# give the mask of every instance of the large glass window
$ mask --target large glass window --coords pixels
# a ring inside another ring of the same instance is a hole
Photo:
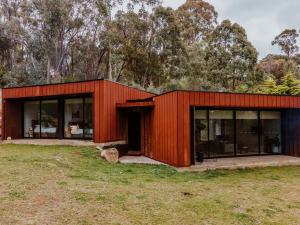
[[[58,138],[58,100],[46,100],[41,102],[41,137],[46,138]]]
[[[49,100],[27,101],[24,102],[24,121],[23,128],[24,137],[33,138],[76,138],[86,138],[93,139],[93,100],[91,97],[81,98],[76,98],[56,100]]]
[[[84,137],[88,138],[92,138],[93,136],[93,99],[91,98],[85,98],[84,101]]]
[[[236,114],[237,139],[237,154],[240,155],[246,155],[257,154],[259,153],[258,124],[258,112],[256,111],[237,111]]]
[[[38,101],[28,101],[24,102],[24,137],[31,138],[36,138],[40,137],[40,102]]]
[[[74,99],[66,99],[65,102],[64,129],[64,134],[65,138],[83,138],[84,121],[83,120],[84,115],[83,114],[83,98],[78,98]]]
[[[195,113],[195,119],[194,124],[195,128],[195,148],[196,158],[200,157],[199,156],[199,154],[203,154],[204,157],[207,158],[209,157],[208,138],[208,128],[207,111],[205,110],[196,110]]]
[[[261,125],[261,153],[264,154],[277,154],[282,153],[281,146],[281,113],[277,111],[261,111],[260,113]]]
[[[234,156],[234,128],[233,111],[215,110],[210,110],[209,113],[209,143],[210,157]]]
[[[239,110],[194,110],[194,131],[195,157],[197,161],[199,155],[208,158],[232,156],[254,155],[261,154],[278,154],[282,153],[281,122],[281,111],[257,111],[251,110],[247,111]]]

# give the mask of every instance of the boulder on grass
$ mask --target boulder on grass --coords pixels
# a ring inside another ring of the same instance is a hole
[[[8,142],[9,141],[13,139],[11,137],[7,137]]]
[[[102,150],[100,154],[100,156],[106,160],[111,163],[118,163],[119,159],[119,153],[117,149],[115,148],[110,148],[108,149]]]

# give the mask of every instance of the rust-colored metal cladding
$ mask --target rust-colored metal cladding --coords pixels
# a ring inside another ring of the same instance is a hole
[[[227,109],[278,109],[283,110],[283,131],[283,136],[287,136],[283,146],[286,150],[286,154],[294,156],[300,156],[300,143],[299,139],[300,135],[300,111],[295,109],[300,108],[300,96],[277,96],[273,95],[243,94],[211,92],[176,91],[153,97],[154,106],[151,116],[151,138],[146,149],[149,149],[147,156],[172,165],[182,167],[192,165],[191,158],[191,110],[195,107]],[[286,108],[290,110],[285,111]]]
[[[153,158],[160,161],[174,166],[178,165],[178,156],[177,152],[178,146],[178,141],[179,141],[177,132],[178,132],[177,101],[177,92],[173,92],[153,98],[153,101],[155,105],[151,112],[147,114],[145,124],[146,124],[145,135],[146,133],[145,142],[143,148],[146,156]]]
[[[73,97],[88,94],[93,97],[94,107],[93,120],[94,126],[94,141],[98,143],[114,141],[122,138],[119,134],[117,126],[119,118],[118,119],[117,112],[116,103],[124,103],[129,99],[145,99],[154,95],[144,91],[125,86],[120,84],[105,80],[94,80],[96,81],[75,82],[73,83],[57,84],[11,88],[4,88],[2,95],[3,100],[2,106],[4,110],[2,112],[2,133],[2,140],[8,137],[17,138],[21,138],[22,132],[22,100],[27,99],[56,98],[62,96],[69,96]]]
[[[64,98],[87,96],[93,98],[93,141],[99,143],[123,140],[129,142],[129,135],[132,141],[135,133],[140,140],[132,144],[133,147],[140,147],[141,154],[171,165],[181,167],[193,165],[194,153],[194,130],[192,130],[194,122],[193,114],[195,109],[199,109],[246,110],[258,111],[265,110],[277,110],[281,112],[282,142],[283,154],[300,157],[300,96],[284,96],[209,92],[175,91],[157,95],[105,80],[83,82],[14,88],[3,89],[2,98],[2,140],[10,136],[14,139],[23,138],[23,122],[24,100],[34,100]],[[133,122],[137,126],[130,126]],[[135,131],[128,134],[133,128]]]

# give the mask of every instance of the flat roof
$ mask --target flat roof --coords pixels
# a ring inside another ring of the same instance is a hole
[[[44,84],[28,85],[20,86],[6,87],[1,88],[3,89],[13,89],[20,88],[35,87],[48,86],[57,85],[77,83],[91,82],[104,80],[106,80],[102,78],[100,79],[94,79],[90,80],[76,81],[66,82],[56,83]],[[113,82],[115,81],[110,81]]]
[[[300,97],[300,95],[296,95],[276,94],[254,93],[236,92],[225,91],[221,91],[197,90],[180,89],[176,89],[168,91],[158,94],[151,92],[142,89],[137,87],[133,87],[119,82],[113,81],[103,78],[99,79],[95,79],[79,81],[66,82],[58,83],[45,84],[27,85],[23,86],[5,87],[1,88],[4,89],[12,89],[36,87],[50,86],[55,85],[72,84],[88,82],[103,81],[107,81],[131,88],[146,92],[155,95],[144,100],[146,101],[153,98],[168,94],[175,92],[190,92],[209,93],[229,94],[233,94],[252,95],[259,95],[278,96],[293,96]],[[141,98],[136,100],[141,101]],[[131,101],[135,101],[134,98],[133,100],[129,100]]]

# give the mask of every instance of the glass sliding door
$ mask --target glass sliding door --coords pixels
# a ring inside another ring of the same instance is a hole
[[[64,109],[65,113],[64,114],[64,137],[67,138],[83,138],[84,132],[84,124],[83,103],[83,98],[75,98],[73,99],[67,99],[65,100]]]
[[[229,111],[223,110],[210,110],[209,113],[209,153],[210,157],[215,157],[234,156],[234,124],[233,111],[227,110]]]
[[[205,158],[211,158],[254,155],[273,154],[282,154],[281,118],[281,111],[251,110],[233,110],[209,109],[207,110],[194,110],[194,144],[195,158],[197,162],[199,154]]]
[[[208,127],[207,110],[195,110],[194,115],[194,127],[195,133],[194,138],[195,150],[196,158],[200,157],[199,156],[199,154],[203,154],[204,158],[208,158],[209,156],[208,136]]]
[[[23,136],[26,138],[69,138],[80,139],[84,138],[91,139],[93,138],[93,98],[89,97],[77,97],[79,98],[74,98],[46,100],[24,101],[23,108],[24,108],[23,119]]]
[[[236,111],[236,133],[237,141],[236,139],[237,149],[237,155],[250,155],[259,154],[259,142],[258,121],[258,112],[256,111]]]
[[[281,113],[278,111],[261,111],[260,113],[261,125],[261,153],[264,154],[278,154],[282,153],[281,146]]]
[[[24,104],[24,126],[23,124],[24,129],[23,131],[24,137],[29,138],[39,138],[40,136],[40,101],[25,101]]]
[[[41,101],[41,137],[44,138],[58,138],[58,120],[59,122],[58,115],[58,100],[43,100],[45,101]]]
[[[93,138],[93,99],[91,98],[85,98],[84,101],[84,137],[87,138]]]

